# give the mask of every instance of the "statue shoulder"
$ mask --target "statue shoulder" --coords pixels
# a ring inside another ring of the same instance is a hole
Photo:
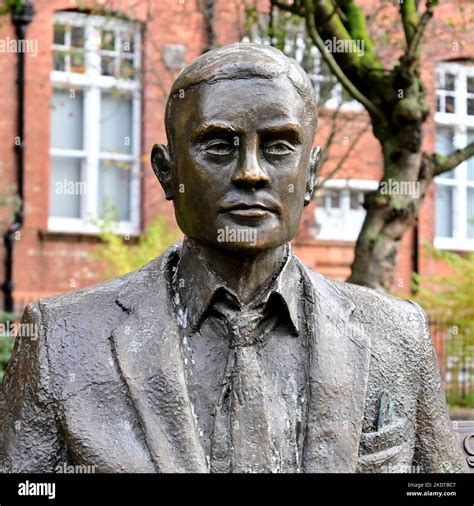
[[[60,295],[44,298],[27,306],[25,313],[35,308],[37,315],[36,321],[40,324],[43,333],[48,340],[61,341],[81,340],[90,344],[109,337],[111,331],[122,322],[128,311],[127,304],[139,301],[147,296],[148,292],[166,283],[162,266],[172,252],[171,248],[163,254],[147,263],[139,269],[101,283]]]
[[[142,276],[141,269],[139,269],[118,277],[93,285],[66,293],[40,299],[36,303],[41,312],[44,321],[59,318],[64,318],[68,315],[87,315],[91,309],[94,313],[99,309],[104,310],[104,317],[111,309],[110,305],[114,303],[115,298],[129,285],[139,283]]]
[[[88,311],[88,308],[95,310],[98,308],[104,309],[106,313],[108,305],[112,303],[124,294],[131,294],[140,288],[155,282],[158,284],[163,276],[163,264],[176,249],[176,245],[168,249],[161,255],[153,259],[138,269],[125,274],[94,285],[62,294],[41,299],[37,302],[44,316],[45,312],[64,314],[69,311],[83,313]]]
[[[342,298],[348,301],[353,308],[355,317],[363,318],[363,315],[378,319],[393,320],[394,323],[402,322],[406,325],[412,325],[418,326],[425,323],[426,316],[418,304],[410,300],[405,299],[374,289],[346,282],[328,278],[314,271],[306,265],[302,264],[316,292],[321,292]]]

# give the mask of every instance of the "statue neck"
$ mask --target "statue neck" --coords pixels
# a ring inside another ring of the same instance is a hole
[[[181,261],[189,265],[195,263],[198,269],[211,269],[238,297],[244,304],[276,273],[280,271],[288,253],[288,244],[259,252],[254,255],[244,255],[240,252],[232,253],[200,241],[186,237],[183,246],[181,254]]]

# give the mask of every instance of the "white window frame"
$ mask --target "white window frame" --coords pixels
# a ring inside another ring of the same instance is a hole
[[[320,106],[325,109],[335,109],[339,108],[343,111],[350,111],[355,112],[362,111],[364,108],[361,103],[354,99],[344,101],[342,95],[343,88],[341,84],[333,74],[327,75],[322,75],[320,71],[323,60],[321,53],[315,46],[311,46],[311,51],[315,66],[312,72],[308,72],[319,101],[320,89],[320,83],[329,83],[333,82],[329,98]],[[296,61],[301,62],[303,58],[305,47],[305,43],[303,34],[295,39],[297,47],[296,46]],[[290,39],[285,40],[285,52],[292,50],[289,46],[293,41]]]
[[[323,59],[319,50],[313,45],[310,50],[315,64],[313,71],[308,73],[314,88],[319,103],[320,83],[333,81],[330,96],[320,107],[324,109],[335,109],[339,108],[343,111],[354,112],[359,112],[364,110],[363,104],[354,99],[343,101],[342,94],[343,89],[341,83],[333,75],[321,75],[320,70]],[[293,48],[293,39],[286,39],[285,42],[284,52],[292,54],[295,49],[295,59],[300,63],[303,59],[305,48],[304,34],[299,34],[295,39],[297,48]],[[253,34],[251,40],[249,36],[242,37],[242,42],[257,42],[262,44],[271,45],[269,37],[262,37],[257,34]]]
[[[323,212],[339,214],[342,219],[350,213],[358,213],[363,212],[365,217],[366,210],[355,210],[350,208],[350,195],[351,191],[358,190],[366,192],[377,190],[379,186],[380,182],[375,180],[355,179],[332,179],[324,182],[321,190],[328,190],[335,189],[340,190],[340,208],[331,210],[329,205],[322,208],[317,206],[318,195],[315,196],[316,204],[314,211],[317,224],[318,221],[317,214]],[[330,236],[317,234],[319,235],[315,238],[319,241],[338,241],[355,242],[358,236],[348,237],[344,230],[331,229]]]
[[[140,169],[141,135],[140,123],[142,86],[140,77],[141,61],[141,31],[139,25],[129,21],[78,13],[61,12],[55,14],[54,23],[84,27],[84,46],[86,73],[76,73],[54,70],[50,71],[50,80],[53,88],[78,89],[84,93],[83,116],[83,150],[76,150],[49,148],[50,157],[83,157],[80,179],[86,181],[87,197],[81,196],[81,218],[48,217],[48,230],[54,232],[66,232],[92,234],[100,234],[100,225],[98,205],[99,166],[101,159],[120,161],[129,163],[131,167],[130,188],[130,221],[119,221],[116,225],[115,232],[122,235],[137,236],[140,232]],[[108,154],[104,157],[99,154],[101,92],[114,89],[123,91],[132,98],[132,148],[129,154]],[[99,50],[101,29],[123,30],[134,34],[134,49],[133,66],[137,76],[134,80],[127,80],[101,75]],[[63,47],[53,44],[52,50]]]
[[[467,174],[467,161],[464,161],[453,170],[454,178],[450,179],[445,177],[439,176],[435,178],[435,186],[449,186],[453,188],[453,237],[444,237],[434,236],[434,246],[439,249],[459,251],[469,251],[474,250],[474,239],[467,238],[467,188],[474,188],[474,181],[469,181]],[[436,126],[452,129],[453,133],[453,149],[460,149],[468,144],[468,130],[474,131],[474,115],[467,115],[467,77],[474,77],[474,67],[458,63],[444,62],[436,65],[436,71],[443,71],[455,75],[455,113],[436,112],[434,117]],[[438,90],[436,95],[444,95],[443,90]],[[436,211],[433,216],[436,218]]]

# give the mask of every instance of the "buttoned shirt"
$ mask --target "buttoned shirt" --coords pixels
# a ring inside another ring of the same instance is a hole
[[[261,319],[255,344],[263,378],[267,413],[271,428],[272,442],[276,456],[273,472],[300,472],[305,426],[309,359],[302,293],[303,278],[289,245],[285,259],[279,270],[257,292],[247,304],[243,304],[236,295],[210,267],[200,251],[189,242],[185,241],[179,262],[173,276],[173,286],[175,303],[181,334],[181,347],[185,364],[186,378],[196,424],[208,462],[211,455],[215,415],[217,404],[223,385],[230,343],[226,315],[230,312],[238,315],[239,311],[250,311]]]

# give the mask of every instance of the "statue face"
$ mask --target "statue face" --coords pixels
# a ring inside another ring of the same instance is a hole
[[[314,131],[304,112],[304,101],[286,78],[268,79],[255,78],[227,80],[201,85],[187,91],[184,99],[178,99],[174,124],[174,151],[171,163],[171,182],[176,219],[184,235],[224,249],[247,254],[279,246],[291,240],[297,232],[304,204],[307,182],[310,177],[310,157]]]

